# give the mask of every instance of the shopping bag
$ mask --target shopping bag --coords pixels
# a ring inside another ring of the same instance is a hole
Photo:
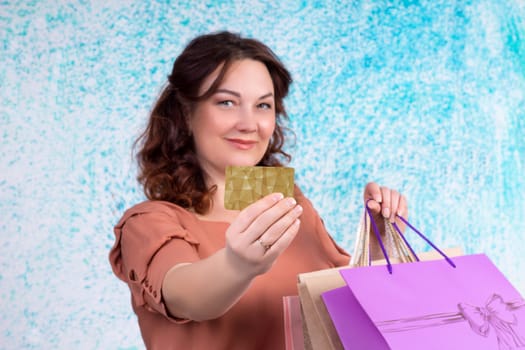
[[[303,325],[305,344],[305,349],[311,349],[334,350],[343,348],[321,298],[321,293],[344,285],[344,281],[338,271],[349,266],[341,267],[306,273],[298,275],[298,291],[303,317]],[[372,264],[386,264],[385,260],[372,261],[370,251],[370,237],[371,223],[368,216],[363,215],[358,226],[356,238],[356,243],[350,266],[358,266]],[[407,262],[414,261],[415,257],[405,244],[402,238],[389,222],[385,219],[384,224],[386,231],[384,235],[386,251],[390,254],[391,259],[398,262]]]
[[[316,271],[298,275],[298,290],[303,316],[302,320],[305,343],[305,349],[335,350],[344,349],[330,316],[321,297],[322,293],[342,287],[346,285],[340,271],[349,268],[348,266],[334,268]],[[434,260],[442,257],[439,253],[432,251],[418,254],[419,260]],[[463,254],[462,249],[457,247],[444,250],[448,256],[459,256]],[[374,265],[385,265],[387,260],[381,259],[370,262]],[[401,263],[396,259],[392,259],[391,262]]]
[[[304,350],[304,335],[300,301],[298,296],[283,296],[283,303],[284,326],[285,332],[285,350]]]
[[[443,260],[394,265],[392,274],[383,267],[375,266],[341,270],[346,286],[322,295],[344,347],[348,349],[451,349],[501,350],[525,348],[525,300],[484,253],[452,258],[455,268]]]
[[[434,247],[445,259],[404,264],[392,264],[385,253],[388,266],[368,266],[340,270],[346,285],[323,293],[322,298],[344,348],[353,350],[366,349],[404,349],[457,349],[496,350],[525,348],[525,300],[484,253],[450,258],[436,247],[410,224],[405,223]]]
[[[346,285],[339,271],[349,266],[335,268],[305,273],[298,275],[298,292],[301,304],[305,349],[337,350],[344,349],[332,322],[321,297],[321,293]],[[398,227],[391,224],[388,220],[384,220],[385,232],[382,236],[384,242],[383,247],[389,257],[389,263],[394,262],[399,263],[416,261],[418,258],[406,241]],[[356,242],[350,266],[381,265],[388,264],[386,259],[371,260],[370,243],[370,233],[374,224],[365,210],[357,227]],[[426,252],[419,255],[419,259],[424,260],[438,259],[440,255],[436,252]],[[462,255],[462,250],[458,248],[450,248],[445,251],[450,256],[457,256]]]
[[[346,285],[339,271],[341,268],[348,268],[348,266],[338,268],[328,269],[300,274],[298,276],[298,291],[303,318],[304,345],[306,349],[338,350],[343,348],[336,331],[321,299],[321,293],[325,291],[340,287]]]

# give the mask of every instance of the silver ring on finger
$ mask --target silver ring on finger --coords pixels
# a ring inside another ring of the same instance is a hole
[[[265,243],[260,239],[258,239],[257,242],[263,247],[264,251],[265,252],[266,252],[270,249],[272,245],[270,244]]]

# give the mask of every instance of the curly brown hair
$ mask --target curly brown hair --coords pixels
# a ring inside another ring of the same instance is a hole
[[[281,123],[287,116],[283,101],[287,94],[292,80],[291,75],[270,48],[257,40],[242,37],[238,34],[223,31],[199,36],[192,40],[174,62],[173,68],[166,85],[163,89],[150,114],[147,127],[135,142],[135,146],[139,146],[137,157],[139,168],[138,180],[143,186],[147,199],[168,201],[201,214],[205,214],[210,209],[216,186],[207,187],[202,170],[197,159],[191,133],[188,127],[187,121],[196,103],[206,99],[214,94],[232,63],[244,59],[252,59],[262,62],[267,67],[273,83],[275,96],[276,126],[268,147],[263,157],[257,165],[262,166],[282,166],[281,158],[289,162],[292,157],[283,150],[285,139],[285,128]],[[217,69],[222,64],[218,77],[204,94],[199,95],[199,89],[206,78]]]

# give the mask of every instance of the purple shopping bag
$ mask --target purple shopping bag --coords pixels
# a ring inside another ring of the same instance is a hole
[[[452,267],[443,260],[394,265],[392,274],[383,265],[341,270],[341,274],[348,286],[325,293],[323,299],[345,348],[352,349],[445,349],[450,350],[457,349],[496,350],[525,348],[525,302],[520,294],[484,254],[452,258],[456,266]],[[341,305],[351,305],[344,310]]]
[[[346,269],[339,271],[348,286],[326,292],[321,295],[345,349],[357,350],[364,349],[369,350],[396,349],[482,350],[525,349],[525,300],[485,254],[477,254],[439,260],[382,266],[371,266]],[[420,235],[422,234],[407,223],[412,228]]]

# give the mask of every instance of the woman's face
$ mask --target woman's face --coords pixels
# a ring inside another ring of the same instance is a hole
[[[244,166],[254,166],[261,160],[267,149],[271,137],[274,131],[276,120],[274,90],[271,77],[265,65],[261,62],[249,59],[243,59],[233,63],[226,73],[216,92],[208,98],[198,103],[190,116],[189,125],[194,139],[197,156],[202,169],[212,178],[223,177],[227,165]],[[205,79],[200,89],[200,94],[205,93],[215,80],[220,70],[221,66]]]

